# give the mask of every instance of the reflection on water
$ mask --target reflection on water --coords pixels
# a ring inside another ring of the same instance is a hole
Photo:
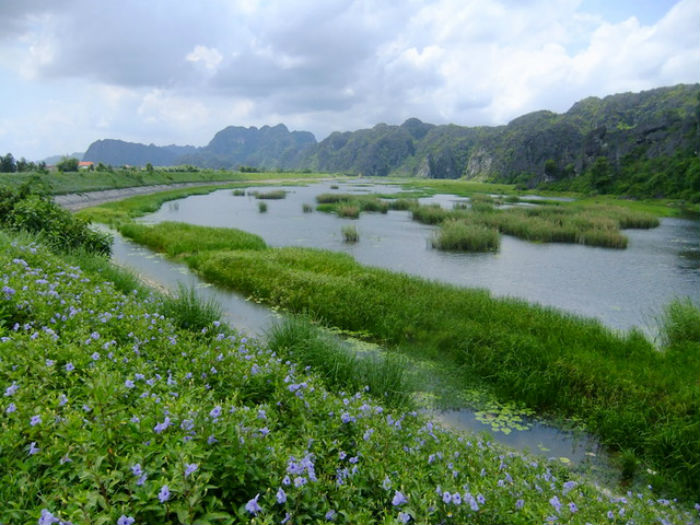
[[[391,211],[386,214],[364,213],[354,222],[361,241],[352,245],[344,244],[340,229],[352,221],[320,212],[303,213],[302,204],[316,206],[315,196],[326,191],[392,193],[400,190],[395,186],[375,185],[359,188],[355,185],[336,183],[338,190],[331,189],[329,183],[317,183],[304,187],[288,187],[286,199],[268,202],[268,213],[260,214],[254,196],[234,197],[230,189],[202,196],[193,196],[179,200],[144,218],[147,223],[171,220],[203,225],[233,227],[258,234],[271,246],[304,246],[347,252],[361,263],[463,286],[489,289],[494,296],[512,296],[600,320],[611,327],[624,330],[637,326],[652,334],[656,331],[655,319],[667,303],[675,297],[689,297],[695,304],[700,304],[700,274],[697,255],[700,236],[700,222],[681,219],[662,218],[660,227],[650,230],[625,230],[629,242],[627,250],[616,250],[578,245],[531,243],[503,235],[500,252],[487,254],[447,253],[432,249],[428,240],[437,228],[413,222],[408,211]],[[426,200],[450,207],[467,199],[450,195],[437,195]],[[263,188],[249,188],[248,193]]]

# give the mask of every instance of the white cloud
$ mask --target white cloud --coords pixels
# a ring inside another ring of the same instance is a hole
[[[49,155],[56,144],[74,140],[74,146],[62,150],[82,150],[94,139],[109,137],[149,142],[205,144],[223,126],[286,123],[290,128],[311,130],[320,140],[332,131],[371,126],[378,122],[399,123],[411,115],[433,123],[452,122],[465,125],[502,124],[523,113],[540,109],[564,111],[580,98],[700,80],[700,4],[695,0],[681,0],[659,21],[640,11],[645,4],[631,0],[616,2],[614,20],[588,8],[602,3],[582,0],[416,0],[393,3],[368,0],[306,0],[302,2],[223,0],[179,4],[166,0],[124,0],[118,3],[97,3],[90,0],[66,0],[60,4],[46,0],[0,4],[0,16],[5,16],[5,32],[0,34],[0,96],[13,99],[13,107],[5,111],[3,128],[16,130],[3,136],[3,143],[22,156]],[[57,121],[59,114],[67,115],[60,128],[42,125],[45,113]]]
[[[197,45],[191,52],[186,55],[185,59],[190,62],[196,63],[201,62],[207,70],[212,71],[216,70],[223,59],[222,54],[215,48],[211,48],[201,45]]]

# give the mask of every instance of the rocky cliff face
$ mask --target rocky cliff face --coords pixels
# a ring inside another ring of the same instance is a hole
[[[236,168],[242,165],[270,169],[303,169],[375,176],[394,174],[435,178],[458,178],[485,179],[504,182],[525,181],[531,185],[544,181],[575,177],[585,172],[602,156],[614,171],[639,160],[698,156],[700,104],[700,84],[655,89],[639,93],[626,93],[601,98],[589,97],[576,103],[564,114],[538,111],[516,118],[507,125],[492,127],[437,126],[412,118],[399,125],[378,124],[372,128],[349,132],[335,132],[318,144],[310,132],[289,131],[284,125],[243,128],[231,126],[221,131],[203,148],[156,147],[111,140],[98,141],[89,147],[84,159],[116,165],[125,164],[142,165],[149,162],[155,165],[191,164],[209,168]]]

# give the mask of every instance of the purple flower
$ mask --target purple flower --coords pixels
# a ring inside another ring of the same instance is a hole
[[[460,494],[458,492],[454,492],[456,493],[452,494],[452,504],[456,505],[460,505],[462,501]]]
[[[521,510],[524,506],[524,500],[522,499],[518,499],[516,502],[515,506],[516,510]]]
[[[571,513],[575,513],[579,510],[574,502],[570,502],[568,505],[569,509]]]
[[[212,419],[216,419],[217,418],[221,415],[222,411],[221,406],[216,405],[210,412],[209,415]]]
[[[207,443],[210,445],[214,444],[218,441],[214,435],[210,435],[207,439]]]
[[[396,490],[394,496],[392,500],[392,505],[395,506],[400,506],[400,505],[408,503],[407,499],[400,491]]]
[[[65,368],[66,372],[70,372],[74,370],[75,368],[75,366],[71,363],[73,362],[70,362],[66,364],[64,368]]]
[[[557,513],[560,513],[561,505],[561,504],[557,496],[556,495],[551,498],[550,497],[549,503],[553,506]]]
[[[11,402],[7,407],[5,411],[8,414],[12,413],[16,411],[16,407],[15,403]]]
[[[165,430],[170,426],[171,422],[170,418],[166,416],[163,422],[159,423],[154,426],[154,431],[158,434],[162,433]]]
[[[60,521],[60,520],[53,515],[48,509],[42,509],[40,517],[38,521],[38,525],[51,525]]]
[[[411,520],[411,518],[410,514],[403,512],[399,512],[398,516],[398,520],[402,523],[406,524],[407,523]]]
[[[186,478],[187,477],[198,469],[198,464],[192,463],[185,465],[185,470],[184,474]]]
[[[294,486],[298,488],[306,484],[307,483],[307,479],[305,477],[301,476],[298,476],[294,478]]]
[[[391,481],[386,475],[383,481],[382,486],[384,490],[390,490],[392,484]]]
[[[287,500],[287,497],[285,491],[280,487],[277,492],[276,495],[277,502],[280,504],[284,504]]]
[[[135,518],[129,516],[123,515],[117,520],[117,525],[131,525],[135,522]]]
[[[346,424],[352,422],[356,421],[356,418],[352,416],[347,412],[345,412],[341,414],[341,421]]]
[[[91,354],[91,359],[94,361],[96,361],[100,359],[100,354],[97,352],[93,352],[92,356]]]
[[[143,473],[138,479],[136,483],[138,487],[139,486],[143,486],[148,477],[147,473]]]
[[[562,493],[565,495],[574,488],[576,487],[577,483],[574,481],[568,481],[563,484],[563,489]]]
[[[59,397],[59,406],[64,406],[68,401],[68,399],[66,395],[62,393]]]
[[[447,504],[451,503],[452,498],[450,493],[448,491],[444,491],[442,495],[442,499],[445,504]]]
[[[325,516],[326,521],[331,521],[335,518],[336,514],[336,512],[335,511],[331,509],[325,515]]]
[[[262,511],[262,509],[258,503],[259,493],[254,498],[250,500],[246,503],[245,508],[248,512],[254,515],[261,511]]]
[[[291,480],[289,476],[287,475],[283,478],[282,483],[283,485],[287,486],[291,485]]]
[[[40,450],[40,448],[36,446],[36,442],[32,441],[29,447],[28,453],[29,455],[33,455],[39,452]]]
[[[163,485],[160,490],[159,495],[158,493],[158,498],[161,503],[163,503],[169,500],[170,496],[170,491],[168,485]]]
[[[15,393],[18,389],[19,388],[17,384],[13,380],[13,382],[10,386],[6,388],[4,395],[9,397],[10,396],[14,395]]]

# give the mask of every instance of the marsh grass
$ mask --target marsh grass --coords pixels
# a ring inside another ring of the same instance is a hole
[[[341,232],[345,243],[355,243],[359,241],[359,233],[354,225],[348,225],[341,228]]]
[[[340,204],[335,209],[338,216],[343,218],[358,219],[361,211],[359,207],[355,205],[349,204]]]
[[[284,190],[273,190],[265,192],[255,192],[254,194],[256,199],[277,200],[286,198],[287,192]]]
[[[182,223],[165,221],[154,225],[148,225],[137,223],[124,224],[119,228],[122,235],[158,251],[163,252],[172,257],[183,255],[195,254],[200,251],[223,250],[261,250],[268,247],[262,238],[254,234],[231,228],[206,227]]]
[[[266,335],[268,347],[280,356],[305,366],[311,366],[313,371],[322,376],[327,387],[331,390],[357,392],[367,389],[369,394],[391,407],[409,407],[413,388],[409,380],[404,359],[395,354],[386,352],[363,355],[354,350],[347,344],[334,335],[322,330],[307,318],[302,316],[287,316],[284,320],[273,326]]]
[[[335,212],[339,217],[358,218],[361,212],[372,212],[387,213],[390,207],[390,204],[375,196],[371,195],[361,195],[342,193],[325,193],[317,196],[316,199],[319,204],[316,210],[327,212]]]
[[[268,206],[266,202],[259,202],[258,205],[258,209],[260,213],[263,213],[267,212],[268,208]]]
[[[687,299],[677,299],[669,303],[658,320],[660,326],[661,342],[663,346],[668,348],[689,343],[697,343],[700,339],[700,310]]]
[[[213,323],[221,319],[222,311],[220,305],[212,300],[204,300],[198,296],[194,288],[185,286],[183,283],[179,282],[177,292],[173,295],[166,295],[163,300],[162,305],[162,310],[164,315],[172,320],[177,327],[194,332],[201,332],[203,329],[211,327]]]
[[[313,212],[313,208],[311,205],[307,204],[303,204],[302,207],[303,214],[304,213],[311,213]]]
[[[658,225],[658,219],[650,214],[608,206],[567,206],[555,205],[520,208],[496,209],[489,202],[490,197],[481,197],[475,201],[473,196],[470,210],[457,209],[445,210],[436,205],[420,206],[412,210],[412,219],[425,224],[436,225],[449,221],[462,220],[474,224],[496,229],[501,233],[534,242],[575,243],[608,248],[623,249],[627,246],[627,238],[620,232],[620,228],[650,228]]]
[[[488,227],[458,219],[452,219],[443,222],[431,241],[433,247],[440,250],[477,252],[498,251],[500,244],[500,237],[497,229]]]
[[[234,189],[232,193],[234,197],[235,196],[245,196],[245,190],[241,189]]]

